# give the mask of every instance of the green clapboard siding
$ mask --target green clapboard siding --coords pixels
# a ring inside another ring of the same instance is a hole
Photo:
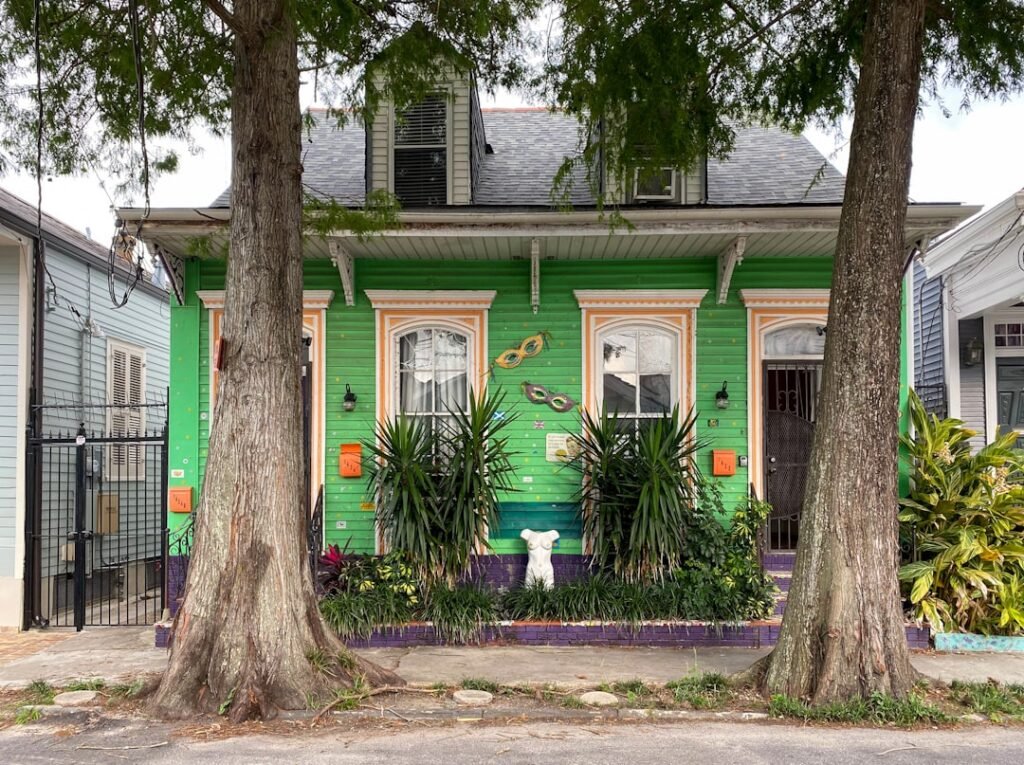
[[[591,260],[542,262],[539,310],[535,315],[530,308],[529,261],[355,261],[356,305],[346,307],[338,274],[329,261],[306,261],[306,289],[331,289],[336,293],[326,319],[325,533],[327,542],[364,552],[374,551],[374,512],[363,508],[367,502],[365,479],[341,479],[337,470],[339,445],[372,439],[376,406],[375,314],[363,289],[492,289],[498,292],[488,316],[488,343],[490,359],[539,331],[550,332],[551,345],[513,370],[496,369],[488,389],[506,394],[504,410],[517,418],[506,432],[515,457],[517,492],[502,499],[511,511],[491,543],[496,552],[525,552],[525,544],[517,537],[520,527],[567,530],[557,552],[570,554],[581,550],[576,522],[566,525],[565,508],[578,488],[578,474],[568,467],[545,461],[545,434],[578,432],[578,416],[526,402],[519,387],[526,380],[581,400],[582,391],[581,315],[573,289],[705,288],[709,291],[696,315],[696,401],[699,434],[709,441],[709,448],[734,449],[739,456],[748,454],[747,401],[747,316],[737,291],[746,288],[828,288],[831,278],[830,258],[747,258],[735,271],[726,303],[717,304],[715,258],[635,261]],[[209,432],[210,368],[208,312],[201,310],[198,352],[199,470],[204,469]],[[750,479],[743,467],[720,483],[727,513],[745,498]],[[197,289],[223,289],[224,262],[204,261],[198,267]],[[359,397],[356,411],[344,412],[341,405],[347,383]],[[715,409],[715,394],[727,380],[731,408]],[[710,473],[710,452],[699,455],[700,467]],[[550,510],[519,511],[525,506]]]

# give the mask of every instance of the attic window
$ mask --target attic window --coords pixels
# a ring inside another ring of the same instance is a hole
[[[394,180],[393,189],[403,206],[410,207],[447,205],[448,199],[448,98],[443,94],[431,94],[416,104],[395,114],[393,156]]]
[[[651,170],[638,168],[634,172],[634,200],[674,200],[676,196],[676,171],[668,166]]]

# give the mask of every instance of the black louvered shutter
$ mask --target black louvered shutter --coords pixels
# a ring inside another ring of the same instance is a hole
[[[394,191],[404,207],[438,206],[447,204],[448,173],[447,168],[447,100],[443,94],[426,96],[423,101],[396,114],[394,144]]]

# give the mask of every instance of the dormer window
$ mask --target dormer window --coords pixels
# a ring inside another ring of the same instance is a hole
[[[666,167],[650,169],[635,168],[634,173],[634,200],[639,201],[674,201],[677,197],[676,187],[677,179],[677,174],[674,168]]]
[[[393,139],[393,191],[404,207],[442,206],[448,204],[449,176],[449,100],[446,94],[431,94],[417,104],[395,113]]]

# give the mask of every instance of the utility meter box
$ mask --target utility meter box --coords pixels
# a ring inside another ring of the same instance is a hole
[[[192,487],[170,487],[168,491],[169,493],[169,511],[176,513],[191,513],[193,508],[192,505]]]

